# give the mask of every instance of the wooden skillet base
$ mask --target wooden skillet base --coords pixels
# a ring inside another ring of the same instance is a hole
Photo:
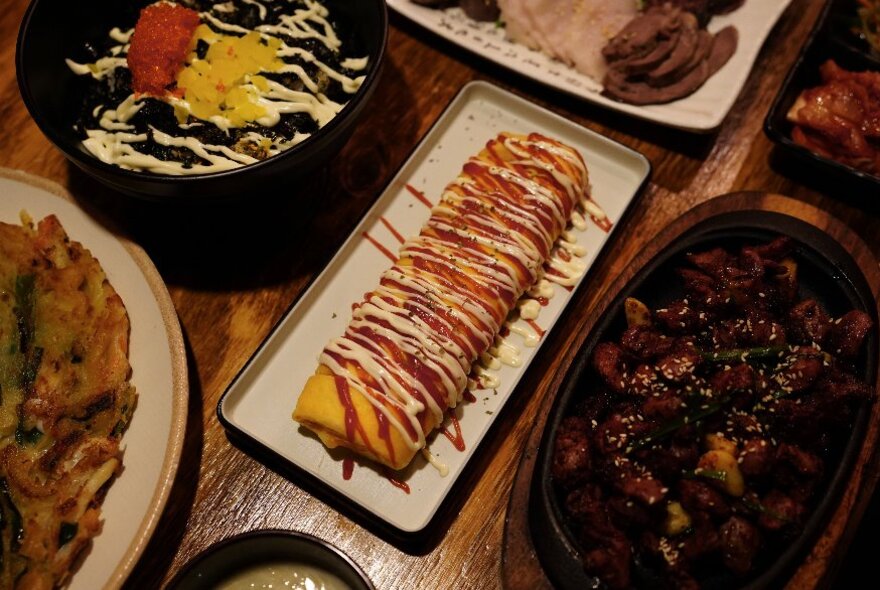
[[[849,252],[865,276],[876,301],[880,298],[880,267],[876,258],[861,239],[843,223],[816,207],[785,196],[756,192],[740,192],[718,197],[704,203],[678,218],[641,252],[607,291],[595,312],[583,328],[588,334],[619,292],[635,273],[687,229],[710,217],[724,212],[754,210],[779,212],[802,220],[824,231]],[[855,461],[850,479],[843,491],[839,506],[832,512],[830,521],[806,558],[787,583],[787,588],[821,588],[829,586],[872,495],[880,473],[880,457],[877,452],[877,444],[880,433],[880,402],[872,407],[863,447]],[[529,493],[539,445],[547,417],[546,413],[540,414],[528,440],[515,476],[507,513],[503,543],[502,576],[504,587],[513,590],[551,589],[552,585],[545,575],[535,553],[528,522]],[[547,399],[547,409],[552,405],[552,399]],[[880,375],[874,388],[880,385]]]

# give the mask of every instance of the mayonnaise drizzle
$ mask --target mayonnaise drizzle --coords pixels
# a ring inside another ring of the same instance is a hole
[[[498,338],[493,346],[489,350],[490,355],[496,358],[501,364],[516,368],[522,366],[522,360],[520,351],[518,347],[512,344],[506,338]],[[511,328],[512,332],[516,326],[512,324]]]
[[[536,300],[523,297],[518,304],[519,313],[521,318],[527,320],[536,320],[540,313],[541,307],[540,303]]]
[[[181,137],[173,144],[189,148],[198,155],[211,154],[205,165],[185,166],[179,162],[162,160],[139,152],[135,144],[155,138],[155,134],[131,133],[134,129],[127,121],[141,108],[142,97],[131,95],[116,108],[105,109],[98,123],[99,129],[87,129],[83,146],[101,160],[127,169],[174,175],[202,174],[234,169],[259,160],[227,148],[205,144],[194,138]],[[347,94],[355,94],[364,82],[365,76],[350,77],[322,62],[311,52],[284,42],[285,38],[298,40],[315,39],[332,51],[338,52],[342,44],[328,20],[329,10],[316,0],[305,0],[305,8],[298,8],[291,14],[281,16],[279,23],[258,25],[255,29],[264,37],[279,36],[282,41],[278,57],[293,57],[316,67],[328,78],[339,83]],[[254,122],[267,128],[277,125],[284,114],[305,113],[322,128],[346,106],[331,100],[321,92],[321,85],[299,64],[286,64],[277,72],[296,75],[307,91],[293,90],[273,80],[268,80],[267,89],[262,90],[246,79],[245,87],[257,97],[257,103],[267,113]],[[133,29],[124,31],[113,27],[108,36],[119,44],[110,48],[108,55],[91,64],[81,64],[69,59],[65,60],[69,68],[78,75],[88,75],[99,81],[118,68],[127,68],[127,54]],[[200,13],[200,18],[215,30],[228,34],[247,34],[250,29],[226,22],[214,15],[235,12],[237,6],[232,2],[214,4],[209,11]],[[275,155],[308,139],[309,133],[297,133],[291,141],[280,137],[268,137],[254,131],[246,135],[255,144],[269,144],[268,156]],[[368,57],[345,59],[340,66],[353,71],[363,71],[368,66]],[[179,97],[168,94],[160,99],[184,113],[190,113],[189,103]],[[228,133],[234,126],[227,117],[213,115],[207,122]],[[268,15],[266,6],[256,0],[240,0],[246,4],[257,6],[261,21]],[[193,127],[194,123],[183,123],[178,126],[184,132]]]
[[[497,381],[477,360],[490,367],[518,366],[523,362],[517,346],[506,338],[496,337],[515,303],[529,286],[544,294],[549,283],[539,279],[554,242],[568,224],[573,210],[587,198],[588,178],[584,163],[575,151],[534,134],[527,139],[502,134],[503,145],[515,156],[515,162],[488,162],[474,157],[465,165],[465,172],[450,184],[419,235],[401,245],[399,260],[381,276],[380,284],[354,311],[346,334],[329,342],[318,360],[335,374],[344,376],[359,390],[371,393],[365,398],[396,427],[413,450],[425,447],[425,436],[418,416],[423,410],[433,413],[436,425],[443,422],[443,412],[459,403],[473,368],[480,386],[497,386]],[[527,346],[537,345],[539,334],[508,323],[511,332],[523,338]],[[526,315],[535,315],[534,304],[525,303]],[[573,274],[576,264],[570,255],[566,268]],[[503,187],[485,191],[482,186]]]
[[[421,452],[424,457],[438,472],[441,477],[446,477],[449,472],[449,468],[447,464],[441,461],[433,454],[426,448],[422,448]]]
[[[257,7],[260,20],[265,20],[267,14],[267,10],[266,6],[261,3],[254,0],[241,0],[246,4],[252,5]]]

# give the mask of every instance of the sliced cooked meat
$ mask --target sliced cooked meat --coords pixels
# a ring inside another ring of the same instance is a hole
[[[629,22],[602,50],[603,55],[609,63],[635,56],[644,56],[652,52],[662,38],[673,38],[681,26],[681,12],[676,10],[651,9]]]
[[[625,72],[629,75],[636,75],[648,73],[661,65],[670,55],[677,45],[680,35],[674,34],[668,38],[659,40],[655,47],[649,52],[644,55],[635,56],[621,60],[614,66],[618,69]]]
[[[738,37],[736,29],[728,27],[713,36],[702,28],[696,16],[668,3],[664,3],[650,7],[641,15],[626,25],[602,51],[610,67],[603,81],[605,95],[620,101],[638,105],[667,103],[690,95],[698,89],[729,60],[736,48]]]
[[[738,44],[738,32],[736,28],[729,25],[714,35],[711,52],[708,57],[710,76],[715,74],[719,70],[727,63],[734,53]]]
[[[699,54],[700,44],[698,24],[695,17],[689,13],[682,13],[681,20],[682,25],[680,30],[678,43],[666,60],[647,73],[647,82],[653,86],[662,87],[675,80],[679,79],[699,63],[704,57],[708,47],[704,47]]]

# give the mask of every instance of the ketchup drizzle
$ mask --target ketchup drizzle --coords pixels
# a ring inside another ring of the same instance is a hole
[[[416,357],[411,358],[394,342],[395,323],[405,315],[415,318],[438,334],[455,342],[467,354],[476,357],[485,344],[482,335],[504,321],[503,310],[514,305],[517,293],[512,288],[515,276],[534,276],[525,254],[508,253],[500,247],[489,261],[477,241],[516,245],[508,234],[512,232],[535,247],[535,256],[540,255],[546,260],[553,248],[549,241],[562,219],[569,218],[576,204],[572,198],[551,202],[512,177],[496,173],[484,162],[469,161],[462,167],[472,181],[449,186],[463,199],[457,209],[437,209],[422,232],[427,240],[408,243],[388,219],[380,215],[379,220],[400,244],[407,244],[398,257],[366,231],[361,236],[396,265],[400,256],[410,261],[413,277],[431,277],[436,285],[486,312],[485,316],[467,310],[467,323],[444,305],[437,305],[421,293],[420,282],[401,273],[397,280],[393,274],[383,275],[379,285],[411,297],[415,303],[405,301],[399,305],[399,312],[381,308],[381,313],[364,313],[368,324],[348,328],[346,335],[359,340],[358,349],[372,358],[398,382],[409,396],[424,403],[424,391],[442,408],[446,399],[442,396],[441,373]],[[345,413],[346,436],[353,442],[359,435],[369,451],[374,452],[352,404],[348,381],[337,376],[337,391]],[[389,421],[383,410],[391,411],[409,435],[416,437],[415,426],[402,408],[382,403],[381,409],[375,404],[378,440],[383,440],[394,460]],[[515,163],[508,166],[532,182],[558,193],[574,194],[551,171]],[[380,385],[342,348],[325,351],[337,364],[354,368],[370,389]],[[566,174],[573,164],[545,153],[544,149],[526,143],[523,147],[536,161],[547,163]],[[460,453],[466,448],[459,419],[450,411],[450,423],[439,429]],[[471,267],[486,267],[490,274],[510,269],[511,279],[482,281],[467,271]],[[409,494],[408,483],[395,479],[396,473],[387,469],[382,472],[391,484]],[[405,184],[406,190],[424,205],[433,209],[431,201],[411,184]],[[502,149],[500,141],[487,145],[491,160],[502,161],[497,151]],[[343,461],[343,478],[350,479],[355,464],[351,458]],[[606,232],[612,227],[611,221],[591,216],[593,222]],[[526,320],[540,339],[547,333],[534,320]],[[445,257],[435,254],[435,242],[453,254]],[[466,389],[460,399],[476,403],[475,395]],[[560,259],[571,260],[569,251],[557,250]],[[547,269],[548,276],[565,276],[554,269]],[[375,296],[390,304],[395,303],[377,292]],[[543,307],[549,302],[541,296],[538,300]],[[439,370],[453,377],[444,365]],[[507,328],[501,328],[502,336],[510,332]],[[416,418],[424,424],[423,413]],[[573,287],[561,285],[571,292]]]
[[[606,233],[610,232],[613,226],[613,223],[607,217],[603,219],[599,219],[595,216],[591,216],[592,221],[603,231]]]
[[[365,231],[362,235],[366,239],[370,242],[383,254],[387,257],[393,262],[397,262],[397,257],[393,254],[386,248],[380,243],[372,237]]]
[[[411,492],[409,485],[405,482],[399,480],[395,478],[393,473],[389,470],[385,470],[384,473],[385,476],[391,484],[401,490],[407,494],[410,494]]]
[[[350,442],[355,442],[355,434],[359,434],[368,450],[375,455],[376,454],[369,441],[358,417],[352,401],[348,381],[343,377],[334,375],[334,379],[339,400],[345,411],[346,436]]]
[[[450,432],[447,427],[443,427],[441,431],[443,434],[459,452],[464,452],[466,448],[464,439],[462,433],[460,423],[456,415],[450,412],[449,417],[455,431],[455,433]]]
[[[383,215],[380,220],[387,229],[392,233],[399,243],[404,243],[405,239]]]
[[[539,338],[541,338],[545,335],[546,331],[539,326],[534,320],[530,319],[525,321],[534,329]]]
[[[432,209],[433,205],[429,199],[424,195],[424,193],[415,188],[411,184],[406,184],[405,187],[411,194],[428,207]]]

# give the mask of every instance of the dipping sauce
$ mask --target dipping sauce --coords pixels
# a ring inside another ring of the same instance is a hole
[[[216,590],[269,590],[352,590],[350,586],[336,576],[321,568],[302,563],[292,562],[272,562],[256,564],[235,574],[230,578],[216,586]]]

